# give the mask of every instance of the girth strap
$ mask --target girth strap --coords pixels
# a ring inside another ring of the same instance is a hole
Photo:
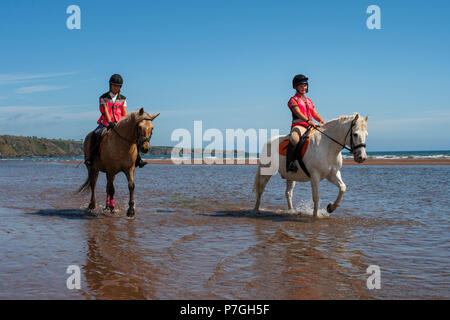
[[[302,158],[300,154],[301,152],[301,147],[300,143],[298,143],[295,149],[294,153],[297,157],[296,162],[297,160],[301,168],[308,177],[310,178],[311,176],[304,163]]]

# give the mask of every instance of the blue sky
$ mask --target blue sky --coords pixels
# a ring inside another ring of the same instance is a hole
[[[303,73],[310,77],[310,97],[325,120],[358,112],[369,117],[368,151],[407,150],[450,150],[450,134],[448,128],[450,121],[450,40],[450,1],[266,1],[262,0],[154,1],[23,1],[1,0],[0,36],[3,42],[0,52],[0,134],[81,139],[95,126],[99,115],[98,96],[107,91],[107,81],[112,73],[121,73],[126,81],[122,91],[127,96],[129,111],[143,106],[147,111],[162,114],[155,122],[156,129],[152,141],[152,145],[175,145],[169,140],[173,129],[184,128],[193,131],[193,120],[203,120],[203,128],[257,128],[278,129],[283,133],[289,132],[291,117],[286,104],[293,91],[290,84],[294,74]],[[373,3],[381,8],[381,30],[369,30],[366,26],[366,8]],[[68,30],[66,9],[71,3],[81,7],[81,30]]]

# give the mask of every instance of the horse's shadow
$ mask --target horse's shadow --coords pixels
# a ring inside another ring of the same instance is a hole
[[[91,213],[86,210],[78,209],[42,209],[34,212],[25,212],[25,215],[26,214],[49,217],[56,217],[68,219],[87,220],[95,219],[99,217],[99,215],[94,213]]]
[[[249,210],[226,210],[224,211],[217,211],[213,213],[209,214],[201,214],[210,217],[220,217],[241,218],[260,219],[274,221],[288,221],[310,223],[316,221],[312,216],[295,212],[297,213],[278,212],[270,210],[263,210],[259,211]]]

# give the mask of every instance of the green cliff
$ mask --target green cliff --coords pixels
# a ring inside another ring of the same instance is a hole
[[[18,136],[2,135],[0,138],[0,158],[23,157],[62,157],[83,156],[83,143],[80,141],[71,140],[51,139],[32,137],[22,137]],[[173,147],[156,146],[152,146],[149,155],[170,155]]]

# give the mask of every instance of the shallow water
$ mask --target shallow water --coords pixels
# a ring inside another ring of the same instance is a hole
[[[116,180],[116,204],[119,210],[115,216],[101,213],[105,200],[105,176],[100,176],[97,191],[98,208],[95,215],[85,213],[90,195],[74,195],[75,191],[87,176],[84,166],[45,161],[0,161],[0,262],[0,298],[46,299],[50,298],[81,299],[344,299],[450,298],[449,219],[449,180],[450,166],[347,166],[342,169],[342,175],[347,187],[342,206],[329,216],[317,221],[311,220],[312,204],[309,184],[298,183],[293,193],[298,214],[287,214],[284,194],[285,184],[278,174],[270,180],[262,199],[263,212],[259,215],[251,212],[254,202],[252,187],[256,166],[202,166],[150,165],[136,171],[136,220],[125,219],[128,193],[125,177],[120,174]],[[337,188],[325,181],[320,184],[321,213],[326,216],[326,205],[337,197]],[[81,269],[81,290],[69,290],[66,286],[68,265],[78,265]],[[368,265],[378,265],[381,270],[381,290],[369,290],[366,286]]]

